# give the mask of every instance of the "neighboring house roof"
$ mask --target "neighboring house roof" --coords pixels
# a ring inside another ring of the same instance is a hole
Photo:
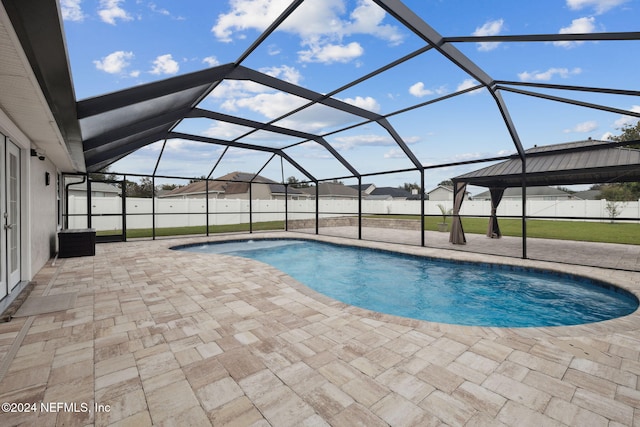
[[[389,187],[379,187],[370,192],[371,196],[390,196],[394,198],[407,198],[411,196],[411,193],[401,188]]]
[[[527,187],[526,193],[528,197],[572,197],[572,194],[553,187]],[[503,198],[516,197],[522,197],[522,188],[520,187],[506,188],[503,195]],[[480,193],[473,197],[475,199],[481,199],[490,200],[491,196],[489,190],[484,192]]]
[[[347,197],[356,198],[360,196],[358,190],[345,185],[336,183],[328,182],[322,182],[318,184],[318,193],[320,197]],[[316,194],[316,187],[310,187],[301,189],[304,192],[313,196],[317,195]]]
[[[527,159],[526,164],[527,186],[586,184],[609,182],[631,182],[640,181],[640,150],[620,147],[621,143],[614,143],[607,141],[586,140],[582,141],[536,147],[526,150]],[[518,187],[522,185],[522,161],[515,155],[513,158],[500,163],[455,177],[454,181],[487,187]]]
[[[586,191],[577,192],[573,194],[574,198],[580,199],[583,200],[596,200],[601,198],[601,191],[599,190],[584,190]]]
[[[121,189],[115,185],[103,182],[91,182],[91,191],[94,192],[112,193],[117,194],[121,194]],[[68,187],[72,191],[82,192],[86,192],[87,187],[87,183],[80,183],[76,184],[73,184]]]
[[[371,194],[374,190],[375,192],[376,187],[374,184],[370,183],[369,184],[355,185],[349,185],[349,187],[367,194]]]
[[[245,194],[249,192],[249,186],[250,182],[268,184],[272,194],[285,194],[285,186],[267,178],[255,174],[236,171],[214,179],[209,181],[208,190],[210,194],[217,193],[222,193],[226,195]],[[182,196],[206,193],[206,180],[194,182],[182,187],[176,188],[163,196],[161,197],[171,197]],[[299,189],[289,186],[287,193],[292,195],[299,194],[305,194]]]

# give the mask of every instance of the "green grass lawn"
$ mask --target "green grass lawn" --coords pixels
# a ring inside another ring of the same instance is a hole
[[[527,220],[527,236],[538,238],[630,244],[640,245],[640,224],[634,223],[617,223],[566,221],[536,220]],[[176,236],[183,235],[206,234],[205,226],[156,228],[156,236]],[[489,218],[463,218],[463,226],[465,233],[478,234],[486,234]],[[504,236],[522,236],[522,231],[521,219],[499,219],[500,228]],[[211,226],[209,228],[209,233],[245,232],[249,231],[249,224]],[[284,221],[253,223],[253,231],[284,230]],[[127,239],[152,237],[152,229],[127,229]],[[441,222],[443,218],[434,216],[424,218],[424,230],[437,231],[437,224]],[[419,216],[403,215],[379,216],[385,218],[419,220]],[[97,231],[98,235],[114,234],[114,232]],[[450,216],[446,222],[451,223]]]
[[[634,223],[583,222],[575,221],[531,220],[527,220],[527,237],[582,241],[630,244],[640,244],[640,224]],[[488,226],[488,218],[463,218],[462,222],[465,233],[478,234],[486,234]],[[503,235],[520,237],[522,233],[522,221],[518,219],[499,219],[499,226]],[[437,230],[437,223],[442,221],[441,217],[425,217],[425,230]],[[447,218],[447,222],[451,224],[451,218]]]

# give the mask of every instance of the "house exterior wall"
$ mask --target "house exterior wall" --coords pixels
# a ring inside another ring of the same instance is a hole
[[[57,214],[56,181],[57,172],[56,167],[48,158],[43,161],[30,155],[31,142],[17,126],[0,110],[0,133],[9,137],[12,143],[20,148],[20,170],[21,174],[20,191],[21,222],[20,227],[20,254],[21,280],[26,281],[31,280],[35,273],[41,269],[54,252],[57,233]],[[45,172],[50,173],[50,186],[45,186]]]
[[[57,249],[57,231],[58,227],[57,202],[57,171],[55,165],[47,159],[41,161],[36,157],[30,157],[29,186],[29,206],[28,211],[29,215],[30,241],[31,271],[36,272],[54,255]],[[45,182],[45,176],[48,172],[50,179],[48,186]]]
[[[452,201],[453,199],[453,192],[443,188],[437,188],[432,191],[428,194],[429,196],[429,200],[432,201]]]

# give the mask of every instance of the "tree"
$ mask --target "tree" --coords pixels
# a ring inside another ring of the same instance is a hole
[[[301,183],[295,176],[291,176],[287,178],[287,183],[291,185],[292,187],[297,188],[308,188],[309,186],[309,184],[305,182],[306,183]]]
[[[626,183],[620,183],[604,184],[599,187],[600,193],[600,197],[609,201],[631,201],[640,199],[640,182],[630,182]],[[636,141],[640,140],[640,120],[634,125],[625,125],[620,129],[621,133],[620,135],[610,137],[611,140],[620,142],[627,141]],[[640,149],[640,144],[629,144],[628,148]],[[591,189],[596,189],[594,185]]]
[[[151,177],[142,177],[139,183],[130,180],[125,181],[126,187],[126,197],[133,197],[148,198],[152,197],[153,192],[152,179]]]
[[[610,140],[619,142],[628,141],[636,141],[640,140],[640,120],[634,125],[628,124],[619,129],[622,133],[617,136],[611,136]],[[631,144],[626,147],[640,149],[640,144]]]
[[[406,182],[401,186],[398,187],[405,190],[405,191],[412,192],[412,190],[420,190],[420,185],[416,183],[410,183]]]
[[[453,187],[453,181],[449,179],[450,180],[445,180],[440,182],[438,185],[440,186]]]

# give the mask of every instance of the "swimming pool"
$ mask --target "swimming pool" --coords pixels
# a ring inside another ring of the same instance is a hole
[[[428,321],[464,325],[499,327],[530,327],[572,325],[602,321],[630,314],[638,308],[638,299],[629,292],[605,283],[569,275],[515,267],[434,259],[350,246],[344,246],[309,240],[265,239],[187,245],[173,248],[202,253],[234,255],[265,262],[288,274],[307,286],[321,293],[348,304],[384,313]]]

